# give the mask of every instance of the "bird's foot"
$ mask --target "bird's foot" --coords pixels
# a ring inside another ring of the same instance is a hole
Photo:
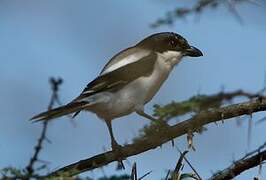
[[[112,141],[111,145],[112,147],[112,149],[114,152],[120,167],[123,169],[125,169],[125,167],[123,163],[123,154],[121,150],[122,148],[122,146],[115,141]]]

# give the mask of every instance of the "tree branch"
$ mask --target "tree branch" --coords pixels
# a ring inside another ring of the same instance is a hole
[[[255,151],[258,152],[258,153],[250,157],[249,158],[245,157],[235,162],[229,167],[213,175],[210,179],[211,180],[221,180],[232,179],[237,176],[241,174],[243,172],[249,169],[253,168],[262,164],[262,162],[266,160],[266,150],[262,151],[261,153],[259,149]]]
[[[36,145],[34,149],[35,150],[33,155],[30,160],[29,163],[26,168],[28,174],[26,175],[29,177],[31,177],[34,173],[34,167],[35,163],[40,159],[38,159],[40,152],[41,152],[44,140],[48,139],[46,137],[46,136],[48,124],[48,121],[44,121],[41,134]],[[51,110],[54,105],[57,102],[59,105],[60,103],[58,96],[58,93],[59,87],[62,83],[62,79],[60,77],[58,80],[54,78],[50,78],[50,83],[52,91],[52,93],[50,101],[48,106],[48,110]]]
[[[224,103],[225,102],[231,102],[234,98],[239,97],[245,97],[251,99],[260,97],[264,91],[264,90],[258,93],[252,93],[246,92],[242,90],[235,90],[237,91],[228,92],[224,92],[222,91],[213,95],[196,95],[187,100],[180,102],[176,102],[174,101],[170,103],[163,106],[161,106],[157,104],[154,105],[154,116],[155,116],[166,121],[170,120],[170,119],[175,117],[184,115],[188,113],[195,112],[195,113],[212,108],[216,108],[221,107]]]
[[[55,176],[59,176],[63,174],[67,176],[74,176],[86,171],[101,167],[110,163],[116,161],[120,158],[124,159],[128,157],[136,155],[155,148],[177,137],[184,135],[189,131],[195,131],[199,128],[207,124],[214,122],[227,120],[231,118],[240,116],[245,115],[249,115],[256,112],[265,111],[266,109],[266,97],[260,97],[255,100],[251,100],[247,102],[227,106],[227,107],[216,108],[200,112],[196,115],[189,119],[179,123],[173,126],[165,128],[150,136],[141,139],[132,144],[129,144],[122,147],[121,150],[122,157],[117,157],[115,151],[109,151],[95,156],[87,159],[82,160],[64,167],[48,175],[48,177]]]
[[[199,15],[208,8],[216,8],[222,5],[227,5],[229,10],[236,18],[240,23],[243,23],[241,16],[238,13],[235,7],[237,5],[241,3],[249,3],[256,4],[256,3],[250,0],[198,0],[195,4],[190,7],[178,7],[171,11],[168,11],[164,17],[160,18],[149,26],[153,27],[151,28],[156,28],[163,25],[171,25],[179,18],[185,18],[189,15],[194,14]]]

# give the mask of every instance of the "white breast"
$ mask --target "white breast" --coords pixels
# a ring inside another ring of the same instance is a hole
[[[161,86],[167,78],[173,67],[168,64],[167,64],[165,60],[159,58],[155,65],[155,67],[153,73],[149,76],[138,79],[141,85],[143,93],[145,96],[143,100],[144,103],[146,103],[150,101],[158,91],[159,90]]]
[[[145,77],[142,77],[136,80],[135,85],[134,85],[136,90],[137,88],[139,92],[137,93],[136,98],[139,101],[145,104],[151,100],[158,91],[162,85],[168,77],[174,66],[180,62],[183,55],[179,52],[173,51],[168,51],[163,53],[157,54],[158,56],[157,62],[156,62],[153,73],[149,76]]]

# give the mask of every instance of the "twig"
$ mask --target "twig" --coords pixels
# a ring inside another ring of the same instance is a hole
[[[34,149],[35,149],[34,153],[29,163],[26,167],[27,172],[27,176],[30,177],[34,174],[34,167],[35,163],[39,160],[38,157],[42,149],[43,144],[44,140],[48,140],[49,141],[46,137],[47,129],[48,125],[48,121],[44,121],[43,124],[42,131],[37,143]],[[50,81],[50,83],[52,91],[52,95],[48,106],[48,110],[51,110],[53,106],[56,102],[59,103],[60,103],[58,96],[59,85],[61,85],[63,81],[62,80],[61,78],[57,79],[51,78]]]
[[[171,179],[173,180],[177,180],[180,179],[181,173],[182,168],[184,167],[183,160],[185,156],[188,152],[189,151],[185,151],[182,153],[180,153],[180,156],[178,160],[175,168],[171,175]]]
[[[132,168],[131,175],[131,180],[138,180],[137,177],[137,170],[136,163],[134,163]]]
[[[201,176],[199,174],[196,170],[188,160],[185,155],[184,158],[184,159],[189,166],[197,176],[199,180],[202,180]],[[178,150],[180,154],[182,154],[181,150],[176,146],[175,146],[177,150]]]
[[[185,156],[189,151],[185,151],[182,153],[181,151],[180,156],[180,157],[177,163],[174,171],[177,173],[179,173],[181,169],[183,160]]]
[[[156,28],[163,25],[172,25],[176,19],[181,18],[185,18],[189,15],[194,14],[199,15],[205,10],[209,8],[216,8],[224,3],[226,3],[228,6],[229,11],[233,14],[240,23],[243,24],[243,21],[241,17],[237,11],[235,7],[237,5],[241,3],[250,3],[258,5],[254,2],[250,0],[198,0],[195,4],[190,7],[177,7],[175,10],[167,12],[165,16],[166,17],[160,18],[155,22],[151,24],[152,29],[153,28]]]
[[[245,159],[241,158],[241,159],[235,162],[230,166],[222,171],[219,172],[213,175],[210,179],[211,180],[223,180],[232,179],[240,174],[245,171],[249,169],[253,168],[262,164],[262,162],[266,160],[266,150],[259,152],[257,154]]]
[[[138,179],[138,180],[142,180],[143,179],[152,173],[152,171],[150,171],[148,172]]]
[[[185,114],[193,112],[198,112],[204,110],[210,109],[211,108],[215,108],[219,107],[225,103],[223,102],[229,102],[233,100],[234,98],[239,97],[245,97],[250,99],[257,98],[262,96],[262,90],[257,93],[252,93],[246,92],[242,90],[235,90],[237,91],[228,92],[224,92],[222,91],[216,94],[212,95],[205,95],[199,94],[190,98],[190,99],[185,101],[179,102],[172,102],[163,106],[158,105],[154,105],[154,115],[164,120],[165,121],[167,121],[174,117],[179,116],[185,115]]]
[[[168,180],[169,175],[170,177],[171,170],[168,170],[167,174],[166,175],[165,180]]]

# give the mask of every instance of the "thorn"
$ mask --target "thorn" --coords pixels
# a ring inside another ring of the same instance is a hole
[[[188,149],[193,149],[191,150],[196,151],[195,147],[193,145],[193,135],[194,137],[192,130],[189,130],[187,133],[187,139],[188,145]]]
[[[175,145],[174,139],[171,140],[172,147],[176,146]]]
[[[224,125],[224,113],[222,111],[221,116],[221,120]]]
[[[250,114],[250,117],[248,121],[248,147],[250,147],[251,142],[252,128],[253,123],[252,122],[252,114]]]
[[[47,143],[52,144],[52,142],[49,138],[48,139],[46,135],[44,138],[44,139]]]

